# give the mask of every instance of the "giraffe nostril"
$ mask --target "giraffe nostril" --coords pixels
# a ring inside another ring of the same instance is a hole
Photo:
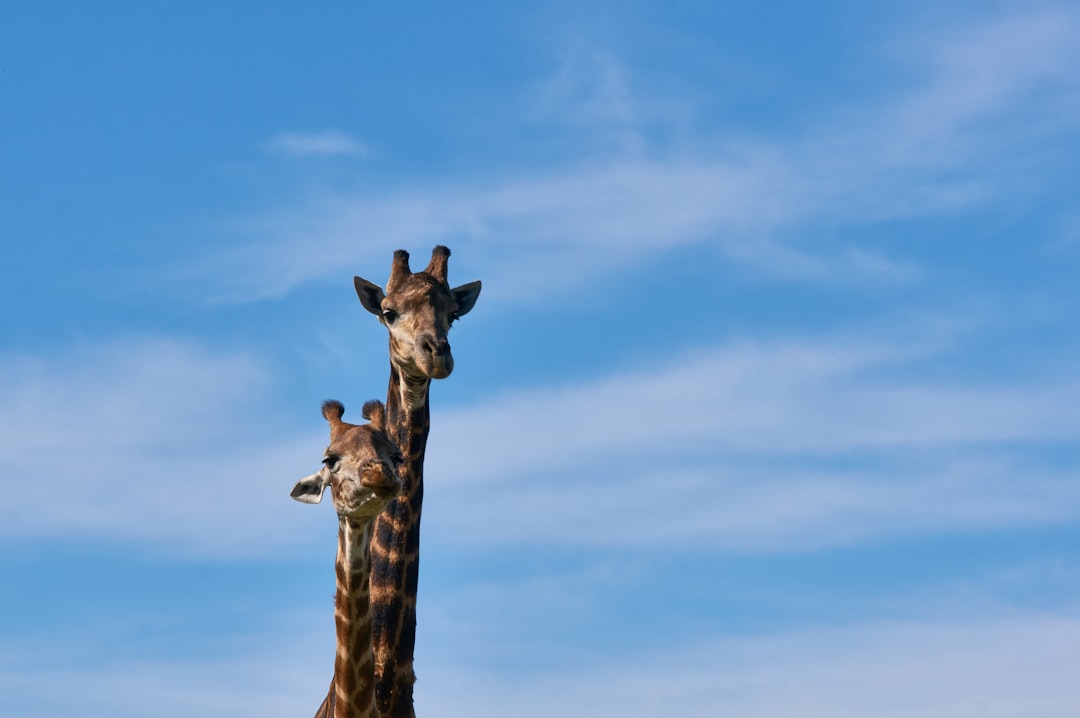
[[[438,339],[430,335],[426,335],[418,339],[417,345],[421,351],[433,357],[437,357],[444,358],[450,355],[450,343],[445,339]]]
[[[453,365],[453,359],[450,349],[450,345],[445,337],[438,337],[432,333],[417,338],[415,345],[416,351],[416,361],[425,375],[433,379],[443,379],[450,375]]]
[[[383,498],[389,498],[396,494],[401,485],[396,474],[391,466],[383,462],[371,463],[366,467],[361,480],[361,485]]]

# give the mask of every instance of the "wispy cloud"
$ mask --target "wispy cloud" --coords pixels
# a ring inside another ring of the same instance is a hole
[[[913,58],[914,65],[926,72],[930,80],[923,89],[899,104],[886,133],[897,140],[889,155],[898,161],[926,162],[950,149],[985,149],[988,139],[986,121],[1008,113],[1018,121],[1008,125],[1018,140],[1033,131],[1042,132],[1055,125],[1075,127],[1080,82],[1072,71],[1080,57],[1076,42],[1080,30],[1080,16],[1072,5],[1053,5],[1041,7],[1036,3],[1023,12],[1005,12],[960,34],[935,31],[912,40],[906,47],[894,47],[894,51]],[[960,128],[975,130],[967,143],[946,142]]]
[[[431,442],[455,458],[471,455],[472,448],[457,454],[453,449],[491,435],[515,434],[528,440],[493,443],[495,451],[485,451],[485,462],[460,473],[478,480],[523,467],[542,468],[600,454],[616,454],[642,446],[661,455],[670,440],[731,454],[760,453],[828,456],[846,452],[898,448],[928,448],[1013,441],[1075,441],[1080,424],[1080,380],[1070,376],[1046,379],[1027,385],[982,385],[955,380],[932,381],[894,376],[894,372],[932,358],[932,348],[842,339],[805,341],[735,342],[681,358],[667,365],[598,378],[592,383],[531,391],[493,399],[472,409],[456,410],[442,417],[443,428]]]
[[[267,368],[248,354],[211,352],[198,345],[168,340],[138,338],[75,350],[51,360],[9,359],[3,361],[0,388],[0,427],[6,439],[0,450],[0,540],[13,537],[94,538],[168,544],[171,552],[249,555],[300,544],[327,517],[319,512],[295,511],[287,494],[294,480],[308,473],[325,440],[314,423],[310,437],[290,437],[270,420],[251,418],[265,412],[262,392],[271,380]]]
[[[368,148],[358,140],[342,132],[334,130],[325,130],[318,132],[284,132],[273,136],[262,145],[265,150],[274,154],[296,157],[321,157],[344,156],[363,157],[369,154]]]
[[[614,656],[562,657],[555,663],[522,671],[494,671],[455,656],[427,658],[417,690],[417,710],[433,716],[504,716],[508,704],[520,716],[583,715],[653,716],[670,715],[710,717],[727,714],[758,718],[792,715],[826,718],[929,716],[933,718],[1056,718],[1080,711],[1080,697],[1071,668],[1080,660],[1080,624],[1075,615],[1017,613],[952,621],[861,622],[838,627],[729,638],[707,636],[659,650]],[[136,718],[153,704],[157,716],[229,716],[254,710],[264,716],[286,716],[315,711],[328,678],[328,646],[314,645],[307,620],[285,623],[275,636],[260,636],[256,646],[190,661],[151,658],[134,663],[64,664],[40,665],[22,655],[0,655],[0,705],[10,714],[62,715],[80,711]],[[72,690],[48,690],[60,682]]]
[[[534,120],[541,123],[572,128],[585,134],[593,149],[605,149],[635,155],[647,148],[641,127],[648,118],[641,117],[643,110],[631,86],[627,68],[608,52],[576,44],[562,54],[558,67],[552,76],[545,78],[529,93],[528,110]],[[657,104],[653,100],[648,107]]]
[[[1072,615],[1016,615],[951,623],[920,622],[877,623],[739,639],[704,641],[597,665],[594,658],[587,668],[572,658],[556,668],[510,676],[441,666],[419,693],[418,706],[440,715],[497,716],[510,704],[521,716],[584,715],[652,716],[657,715],[703,716],[734,715],[750,718],[792,715],[826,718],[929,716],[933,718],[1005,718],[1020,715],[1050,718],[1080,711],[1080,696],[1070,669],[1080,658],[1080,622]]]
[[[7,715],[100,715],[140,718],[150,713],[163,718],[199,715],[209,718],[251,714],[283,717],[314,713],[325,693],[333,658],[332,622],[321,609],[318,613],[296,612],[262,635],[209,635],[197,656],[163,656],[159,653],[116,660],[104,659],[81,632],[58,643],[53,639],[37,642],[8,642],[0,656],[0,713]],[[103,643],[115,642],[115,636],[101,639]],[[207,616],[207,623],[215,625],[216,618]],[[49,689],[63,684],[65,691]]]
[[[1080,380],[1066,376],[1029,384],[979,386],[956,380],[930,382],[892,374],[924,359],[931,348],[841,341],[767,343],[741,342],[714,348],[668,366],[598,378],[594,383],[531,390],[489,399],[470,407],[436,412],[429,450],[431,501],[442,509],[428,513],[428,532],[446,544],[495,545],[525,542],[619,547],[659,541],[740,552],[805,550],[893,536],[1057,522],[1080,516],[1080,491],[1073,472],[1034,461],[1018,448],[1036,442],[1074,448],[1080,429]],[[1,537],[67,535],[168,543],[176,553],[257,554],[303,545],[327,525],[325,512],[300,509],[285,496],[294,479],[308,472],[325,438],[314,424],[311,433],[295,437],[268,420],[252,421],[270,378],[258,362],[243,354],[219,354],[176,342],[138,341],[89,350],[58,363],[5,361],[0,424],[9,440],[0,453],[0,470],[15,480],[0,484]],[[639,530],[659,503],[681,505],[679,522],[659,522],[647,538]],[[48,502],[30,494],[45,476],[49,484]]]
[[[522,265],[568,284],[693,243],[709,244],[759,272],[791,278],[836,281],[905,281],[919,275],[916,263],[855,242],[789,241],[792,230],[828,237],[830,228],[967,211],[1007,197],[1019,183],[1035,182],[1045,169],[1022,172],[1028,139],[1075,131],[1080,97],[1073,70],[1080,58],[1080,26],[1072,10],[1008,15],[958,29],[936,30],[898,40],[893,54],[913,78],[903,91],[874,91],[864,104],[822,108],[801,135],[773,141],[760,137],[685,137],[677,143],[614,154],[603,150],[559,167],[460,183],[438,182],[363,196],[327,192],[312,201],[235,225],[241,237],[258,234],[260,241],[209,260],[199,271],[214,275],[223,297],[238,300],[260,299],[330,275],[338,266],[359,264],[372,252],[444,242],[488,258],[482,268],[493,293],[524,300],[539,295],[540,279],[531,282]],[[633,96],[628,68],[603,53],[584,64],[598,79],[586,83],[580,59],[563,68],[545,89],[542,104],[579,108],[559,114],[614,125],[630,133],[644,101]],[[1033,121],[1031,108],[1044,108],[1055,120]],[[501,260],[505,246],[515,247],[513,267]],[[515,281],[498,281],[512,272]]]
[[[1034,443],[1076,448],[1080,427],[1080,381],[1075,377],[1048,378],[1035,384],[978,385],[962,381],[903,378],[904,371],[930,359],[931,348],[838,341],[769,344],[743,343],[720,347],[666,366],[599,379],[593,383],[524,392],[436,415],[429,451],[434,466],[429,494],[448,508],[427,515],[440,540],[498,545],[510,541],[603,546],[645,545],[659,541],[730,551],[784,551],[833,546],[888,536],[968,530],[1068,520],[1080,516],[1080,493],[1074,472],[1033,462],[1016,448]],[[639,529],[660,503],[678,507],[680,521],[656,521],[647,535]],[[484,519],[498,505],[499,523]]]

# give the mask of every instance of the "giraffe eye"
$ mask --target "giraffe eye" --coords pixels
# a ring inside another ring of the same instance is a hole
[[[340,465],[340,457],[335,455],[331,455],[324,458],[322,462],[331,472],[336,472]]]
[[[392,324],[398,317],[398,313],[391,309],[383,309],[382,314],[383,319],[385,320],[387,324]]]

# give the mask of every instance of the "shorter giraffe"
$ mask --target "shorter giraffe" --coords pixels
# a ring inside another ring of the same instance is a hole
[[[324,453],[323,468],[298,482],[291,492],[292,498],[305,503],[319,503],[326,488],[330,487],[333,504],[339,518],[338,547],[335,566],[336,574],[335,616],[337,649],[333,677],[327,697],[315,714],[316,718],[376,718],[369,584],[371,535],[374,519],[400,490],[399,468],[402,460],[399,450],[386,434],[386,411],[381,401],[373,400],[363,405],[363,416],[370,421],[366,426],[342,422],[344,407],[339,401],[326,401],[321,412],[330,425],[330,443]]]

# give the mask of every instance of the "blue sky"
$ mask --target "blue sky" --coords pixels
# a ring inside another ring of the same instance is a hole
[[[408,248],[422,265],[434,244],[451,246],[450,283],[484,280],[477,308],[454,327],[455,374],[432,388],[417,656],[417,708],[426,716],[652,716],[1069,716],[1080,711],[1074,668],[1080,661],[1080,194],[1080,10],[1074,2],[685,2],[463,3],[414,10],[367,3],[6,3],[0,13],[0,171],[4,260],[0,265],[0,573],[0,715],[302,716],[318,706],[332,668],[333,512],[289,501],[291,485],[316,467],[327,438],[319,402],[338,397],[354,418],[363,401],[386,394],[386,332],[358,305],[350,277],[385,282],[393,249]]]

